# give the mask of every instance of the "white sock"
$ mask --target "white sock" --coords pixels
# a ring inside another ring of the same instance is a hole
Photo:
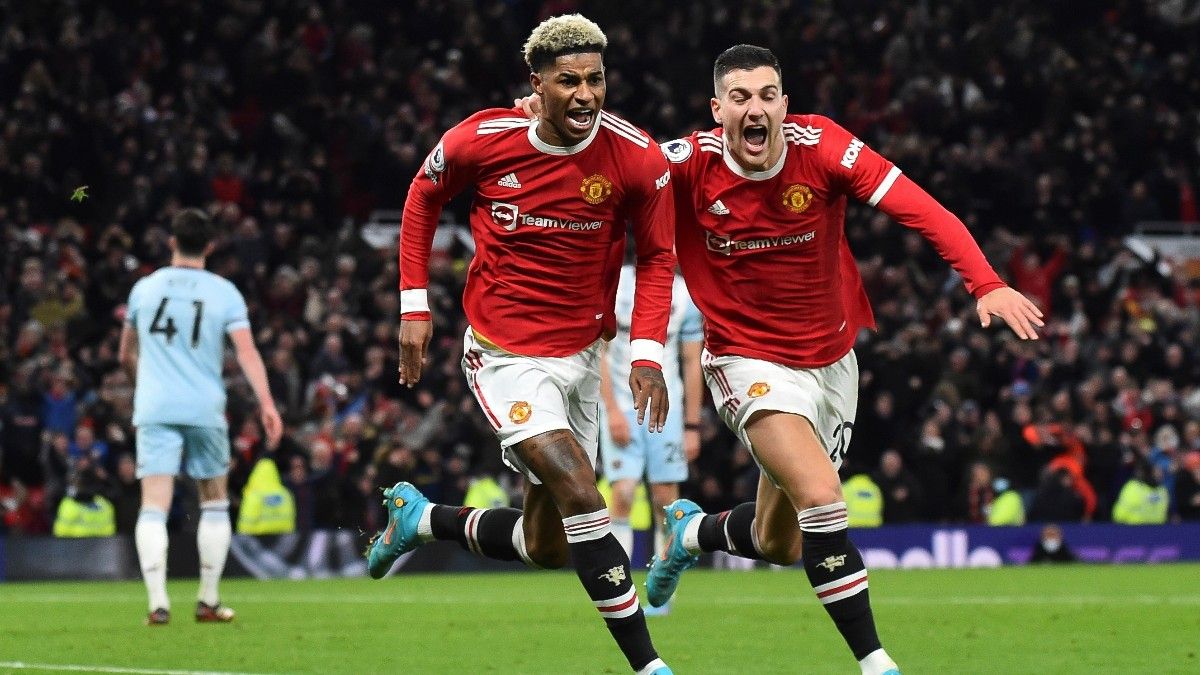
[[[634,675],[649,675],[658,669],[667,667],[665,662],[660,658],[656,658],[641,669]]]
[[[859,661],[862,675],[881,675],[887,671],[893,669],[898,669],[897,665],[886,652],[884,649],[880,648],[872,652]]]
[[[633,548],[633,531],[628,517],[622,518],[613,517],[611,521],[611,531],[624,550],[627,556],[631,557]]]
[[[199,552],[200,576],[198,599],[209,605],[217,605],[220,599],[218,586],[225,564],[231,541],[232,531],[228,508],[230,503],[226,500],[215,500],[200,503],[201,513],[197,531],[197,544]]]
[[[148,592],[149,610],[170,609],[170,602],[165,588],[168,541],[166,526],[166,513],[157,509],[143,508],[139,513],[135,528],[135,542],[143,577]]]
[[[417,533],[419,541],[424,542],[434,541],[434,536],[432,532],[431,521],[431,516],[433,509],[433,504],[431,503],[426,505],[423,511],[418,524]]]
[[[682,537],[682,545],[688,552],[694,555],[699,555],[702,551],[698,539],[698,531],[705,515],[701,514],[700,516],[692,518],[685,527]]]

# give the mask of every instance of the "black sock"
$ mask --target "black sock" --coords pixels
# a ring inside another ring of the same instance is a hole
[[[847,516],[844,501],[832,505],[810,508],[799,513],[799,521],[803,536],[802,556],[807,575],[816,593],[856,658],[860,660],[881,647],[870,607],[866,569],[859,551],[848,539]]]
[[[572,559],[578,576],[584,588],[604,619],[610,632],[635,672],[640,670],[658,658],[651,641],[630,573],[629,559],[620,544],[610,532],[607,508],[597,512],[563,518]]]
[[[466,550],[485,557],[501,560],[521,560],[513,544],[513,532],[522,516],[522,511],[511,508],[476,509],[471,507],[461,507],[434,505],[430,517],[431,530],[435,539],[456,541]]]
[[[748,502],[739,505],[730,511],[704,516],[699,526],[697,537],[700,549],[707,552],[716,551],[724,551],[741,557],[758,560],[764,559],[755,546],[753,533],[755,514],[755,502]]]

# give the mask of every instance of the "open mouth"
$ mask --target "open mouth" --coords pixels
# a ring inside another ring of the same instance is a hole
[[[765,149],[768,131],[766,126],[762,125],[751,125],[744,128],[743,133],[743,139],[748,150],[753,153],[757,153]]]
[[[595,111],[590,109],[582,108],[570,110],[566,113],[566,119],[568,126],[577,132],[586,132],[591,128],[595,115]]]

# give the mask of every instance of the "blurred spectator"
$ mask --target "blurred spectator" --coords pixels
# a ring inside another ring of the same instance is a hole
[[[873,475],[874,480],[881,490],[883,499],[883,521],[888,524],[905,523],[916,521],[921,511],[921,489],[916,477],[903,466],[903,461],[899,452],[889,449],[883,453],[878,471]]]
[[[0,120],[0,385],[0,491],[44,494],[46,514],[53,514],[74,473],[71,445],[85,424],[112,459],[132,449],[131,385],[112,357],[131,284],[168,259],[165,224],[180,206],[206,207],[227,230],[210,262],[244,292],[291,441],[277,457],[304,492],[314,438],[331,442],[339,475],[358,484],[350,499],[371,501],[362,481],[383,485],[410,478],[453,502],[468,475],[504,474],[497,443],[458,370],[465,321],[458,302],[471,251],[460,243],[438,244],[428,290],[437,326],[422,387],[410,390],[395,383],[396,256],[394,247],[372,248],[358,234],[374,209],[399,209],[411,179],[444,130],[474,110],[508,103],[529,88],[518,48],[539,11],[534,3],[424,3],[416,22],[407,3],[316,3],[283,6],[219,1],[115,8],[68,3],[47,14],[39,3],[15,3],[0,40]],[[880,469],[886,520],[976,518],[955,499],[968,493],[975,462],[1042,498],[1036,505],[1077,518],[1105,519],[1136,462],[1153,460],[1175,484],[1175,507],[1184,518],[1185,453],[1200,450],[1200,284],[1193,267],[1127,246],[1124,238],[1139,221],[1196,219],[1200,83],[1200,49],[1194,22],[1170,20],[1162,3],[999,3],[843,3],[833,11],[823,3],[646,3],[635,16],[598,0],[570,4],[608,30],[609,107],[664,140],[710,127],[711,57],[735,42],[766,42],[780,57],[794,110],[829,114],[895,162],[964,220],[1006,279],[1052,311],[1041,341],[1019,345],[1003,327],[982,331],[961,281],[918,238],[864,205],[847,205],[847,240],[859,261],[881,330],[858,336],[862,396],[845,475]],[[753,497],[758,467],[734,436],[710,421],[686,493],[713,511]],[[262,454],[244,381],[231,367],[229,415],[237,456],[231,480],[245,482]],[[906,458],[913,477],[885,487],[880,456],[890,447]],[[199,26],[185,49],[167,42],[147,58],[140,35],[175,35],[179,25]],[[462,223],[471,200],[461,198],[446,210],[447,223]],[[379,509],[357,505],[352,519],[369,524]],[[1181,438],[1174,447],[1158,441],[1168,425]],[[90,186],[84,202],[68,199],[79,185]],[[912,497],[888,504],[901,485]]]
[[[1051,523],[1043,526],[1038,540],[1034,546],[1029,562],[1033,563],[1050,562],[1054,563],[1075,562],[1077,558],[1065,541],[1061,527],[1055,524]]]
[[[1200,520],[1200,451],[1194,450],[1185,455],[1180,463],[1180,468],[1176,475],[1175,509],[1181,520],[1194,521]]]

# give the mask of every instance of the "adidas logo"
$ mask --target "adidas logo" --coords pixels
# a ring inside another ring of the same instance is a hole
[[[725,206],[721,200],[718,200],[709,207],[708,212],[709,212],[715,215],[729,215],[730,213],[729,209]]]
[[[497,183],[498,186],[517,189],[522,188],[522,185],[514,172],[510,172],[501,178]]]

